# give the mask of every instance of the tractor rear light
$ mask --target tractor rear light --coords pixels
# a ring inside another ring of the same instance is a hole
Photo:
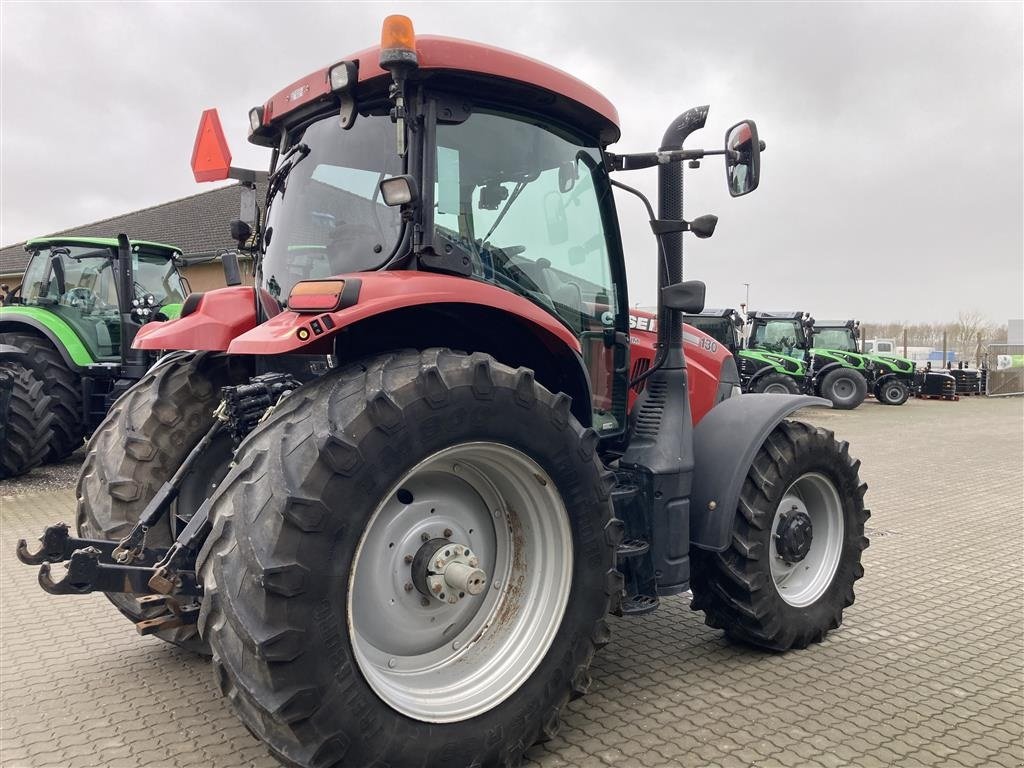
[[[288,300],[288,309],[297,312],[309,312],[314,313],[334,311],[341,307],[345,285],[345,280],[324,280],[322,281],[301,281],[295,284],[290,293]]]
[[[251,132],[257,132],[262,125],[264,110],[260,105],[251,109],[249,113],[250,128]]]
[[[386,17],[382,25],[381,46],[379,61],[381,68],[388,69],[398,66],[418,66],[415,35],[411,19],[403,15],[391,15]]]
[[[356,84],[357,72],[356,66],[354,62],[342,62],[330,68],[328,77],[331,90],[336,91],[347,89]]]
[[[229,175],[232,156],[223,132],[216,108],[203,111],[200,121],[191,161],[191,165],[196,182],[216,181],[226,179]]]

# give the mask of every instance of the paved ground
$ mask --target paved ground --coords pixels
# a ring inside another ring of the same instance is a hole
[[[865,555],[866,574],[843,627],[821,645],[802,652],[771,655],[731,645],[689,610],[686,598],[674,598],[649,618],[614,621],[615,640],[596,659],[592,693],[571,705],[560,737],[528,753],[530,766],[733,766],[1024,765],[1024,623],[1022,487],[1024,399],[969,399],[956,403],[915,401],[899,409],[868,403],[852,413],[820,412],[810,417],[850,440],[870,489],[872,545]],[[16,538],[36,536],[47,521],[72,518],[73,490],[34,480],[0,484],[0,566],[0,764],[7,766],[276,766],[275,762],[232,716],[217,695],[206,663],[155,640],[141,637],[99,596],[49,598],[35,585],[35,572],[12,557]]]

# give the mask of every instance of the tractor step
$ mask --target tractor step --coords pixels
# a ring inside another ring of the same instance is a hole
[[[624,540],[620,543],[617,549],[617,558],[621,560],[624,559],[642,556],[648,553],[650,549],[649,543],[642,539],[634,538]]]
[[[653,612],[659,607],[660,600],[657,596],[641,595],[633,595],[623,599],[621,607],[621,615],[627,617],[645,615]]]

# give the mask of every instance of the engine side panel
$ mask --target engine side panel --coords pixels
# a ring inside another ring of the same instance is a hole
[[[691,414],[695,425],[709,412],[716,402],[723,363],[732,357],[727,348],[710,336],[688,324],[684,324],[684,347],[687,365]],[[646,371],[653,362],[657,337],[657,317],[652,313],[631,309],[629,318],[630,340],[631,379]],[[644,385],[642,381],[638,387],[630,388],[628,406],[631,411]]]

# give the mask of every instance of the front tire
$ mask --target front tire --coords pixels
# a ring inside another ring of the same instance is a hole
[[[864,376],[854,369],[841,367],[834,369],[825,375],[821,382],[819,389],[821,396],[831,401],[835,410],[851,410],[857,408],[865,399],[867,392],[867,384]]]
[[[777,372],[767,374],[757,381],[753,389],[755,393],[799,395],[801,390],[796,381],[790,376]]]
[[[841,625],[844,609],[854,603],[854,582],[864,574],[860,556],[869,543],[863,530],[870,513],[862,505],[866,487],[858,477],[859,461],[850,458],[846,442],[837,442],[829,431],[791,420],[779,423],[760,449],[744,482],[729,549],[720,553],[695,550],[692,609],[705,611],[705,622],[735,639],[772,650],[798,649],[823,640],[827,633]]]
[[[903,381],[894,377],[892,378],[884,379],[875,386],[874,394],[879,403],[884,405],[897,406],[903,405],[909,398],[910,394],[910,389]]]
[[[117,540],[127,535],[159,488],[174,474],[186,456],[212,426],[214,410],[219,400],[220,387],[237,382],[239,375],[231,372],[229,359],[222,355],[198,353],[158,366],[117,400],[90,440],[77,485],[77,521],[79,537]],[[146,546],[169,547],[176,536],[175,513],[185,515],[195,511],[172,507],[146,535]],[[133,624],[163,613],[163,607],[141,607],[135,595],[124,593],[106,593],[109,599]],[[158,638],[198,653],[209,654],[208,647],[192,625],[157,632]],[[192,482],[192,486],[217,482],[226,472],[226,466],[207,460],[205,477]],[[192,487],[183,489],[182,498],[200,498],[203,494]]]
[[[589,687],[589,661],[610,635],[604,618],[622,583],[613,563],[620,524],[611,518],[610,479],[595,451],[598,437],[571,417],[568,398],[543,389],[526,369],[513,370],[482,354],[467,355],[437,349],[386,354],[355,364],[295,392],[247,439],[212,505],[212,530],[198,560],[205,592],[199,627],[212,647],[218,684],[245,725],[288,765],[505,765],[536,741],[556,734],[561,707]],[[449,594],[447,558],[463,555],[466,546],[485,577],[482,591]]]

